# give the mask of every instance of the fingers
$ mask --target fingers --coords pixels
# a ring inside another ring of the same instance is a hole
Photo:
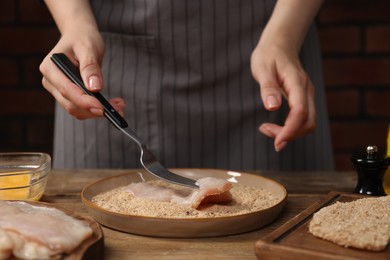
[[[278,80],[275,66],[273,64],[269,65],[261,64],[256,64],[252,69],[252,73],[254,77],[260,85],[260,92],[261,98],[266,109],[270,111],[276,110],[280,107],[281,103],[281,89]]]
[[[51,75],[53,76],[53,83],[45,76],[42,80],[42,84],[53,96],[60,105],[70,114],[78,119],[83,119],[99,117],[103,116],[103,110],[102,106],[98,100],[86,94],[78,87],[74,84],[65,76],[58,70],[57,72],[53,69],[54,70]]]
[[[297,84],[303,81],[289,82],[285,84],[294,84],[288,96],[290,110],[285,121],[284,126],[280,126],[270,123],[265,123],[261,125],[259,129],[262,133],[271,138],[275,138],[274,145],[276,151],[281,151],[286,146],[288,142],[312,132],[315,128],[315,124],[316,116],[314,100],[314,86],[308,78],[299,86],[305,86],[299,88]]]
[[[309,133],[315,129],[315,124],[314,86],[306,74],[301,70],[293,66],[288,66],[278,70],[275,65],[274,67],[258,66],[258,80],[260,84],[261,96],[266,108],[271,111],[277,110],[281,104],[281,93],[285,96],[288,101],[290,110],[283,126],[281,126],[268,122],[263,124],[259,127],[259,131],[271,138],[275,139],[274,144],[276,151],[280,151],[286,146],[288,142]]]
[[[272,111],[276,110],[280,107],[281,103],[281,97],[279,85],[275,77],[273,76],[275,76],[272,72],[261,78],[260,82],[261,90],[261,98],[266,109],[270,111]]]
[[[93,97],[86,94],[82,91],[77,86],[70,82],[68,82],[69,85],[64,87],[68,90],[67,91],[63,90],[61,91],[58,83],[56,87],[45,78],[43,78],[42,83],[45,88],[50,92],[61,106],[70,114],[78,119],[83,119],[94,118],[103,116],[103,108],[101,108],[101,104]],[[124,116],[124,109],[126,105],[122,98],[113,98],[109,100],[109,101],[114,108],[122,116]],[[73,93],[68,96],[68,92]],[[63,76],[61,72],[59,76]],[[84,107],[84,109],[80,109],[80,107]],[[66,80],[67,78],[63,79]]]
[[[50,59],[51,53],[63,53],[79,68],[82,79],[86,88],[93,92],[99,92],[103,87],[103,83],[102,74],[100,66],[104,53],[104,43],[100,34],[96,29],[89,29],[85,31],[72,30],[63,34],[59,41],[50,53],[45,58],[40,66],[40,70],[43,76],[42,83],[45,88],[52,94],[60,105],[70,114],[79,119],[93,118],[103,116],[103,106],[97,99],[84,93],[81,89],[71,82]],[[114,99],[113,106],[123,114],[124,104],[123,100],[118,99]]]
[[[262,133],[270,138],[275,139],[277,135],[281,132],[282,127],[275,124],[269,123],[264,123],[259,127],[259,131],[263,132]]]
[[[103,85],[102,74],[99,62],[96,56],[92,55],[82,54],[82,55],[79,59],[79,67],[81,76],[85,85],[89,90],[94,92],[98,92],[102,89]]]
[[[275,124],[269,123],[264,123],[259,127],[259,131],[270,138],[275,139],[281,132],[283,128],[283,127],[280,126]],[[275,142],[275,149],[277,152],[283,149],[287,144],[287,142],[286,141],[282,141],[277,144]]]
[[[78,87],[69,80],[54,64],[50,59],[51,54],[49,54],[43,61],[40,66],[40,70],[43,75],[42,84],[55,98],[60,105],[70,114],[79,119],[99,117],[103,116],[103,107],[97,99],[86,94]],[[66,55],[72,60],[75,60],[68,52]]]
[[[116,97],[117,98],[113,98],[109,100],[110,103],[119,114],[123,117],[124,117],[124,109],[126,106],[125,102],[122,98]]]
[[[287,94],[290,110],[285,121],[283,129],[275,139],[275,146],[276,148],[281,141],[288,141],[293,139],[298,136],[301,131],[303,130],[307,120],[309,112],[308,107],[308,81],[307,77],[300,77],[298,72],[293,71],[287,75],[289,75],[283,82],[285,86]]]
[[[290,141],[309,133],[313,131],[315,127],[315,119],[316,117],[314,101],[314,87],[309,78],[306,76],[304,81],[300,80],[300,81],[293,82],[290,84],[298,84],[294,86],[292,92],[289,96],[289,104],[290,110],[287,116],[285,123],[281,131],[275,139],[275,147],[279,147],[280,143]],[[299,83],[301,87],[299,89],[298,85]]]

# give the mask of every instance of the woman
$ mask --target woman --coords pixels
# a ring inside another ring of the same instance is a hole
[[[321,4],[322,0],[280,0],[276,2],[269,0],[200,0],[196,1],[138,0],[104,1],[71,0],[65,1],[45,0],[62,35],[58,43],[43,61],[40,67],[43,77],[43,86],[57,99],[54,151],[54,168],[139,168],[139,151],[134,144],[103,119],[102,105],[95,99],[85,94],[67,79],[50,60],[51,53],[64,52],[79,68],[86,86],[93,91],[102,91],[106,97],[114,97],[110,101],[166,167],[202,167],[233,169],[292,170],[331,170],[333,166],[328,122],[322,82],[320,52],[312,21]],[[96,120],[78,120],[76,119],[100,118]]]

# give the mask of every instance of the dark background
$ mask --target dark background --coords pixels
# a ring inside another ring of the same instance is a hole
[[[326,0],[317,17],[317,21],[323,52],[323,65],[335,158],[336,170],[352,170],[353,166],[350,161],[351,154],[357,151],[363,151],[368,144],[378,145],[383,153],[386,148],[386,138],[390,120],[390,0]],[[39,0],[0,0],[0,152],[29,151],[38,151],[52,153],[53,122],[54,116],[54,98],[41,87],[41,75],[38,68],[41,61],[58,40],[59,34],[49,13],[44,5]]]

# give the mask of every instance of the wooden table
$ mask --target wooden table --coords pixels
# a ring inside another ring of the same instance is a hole
[[[289,193],[286,207],[278,218],[271,224],[259,230],[239,235],[225,237],[194,239],[169,239],[146,237],[119,232],[103,227],[105,243],[105,259],[233,259],[256,259],[254,248],[255,242],[263,237],[317,201],[330,191],[352,192],[356,184],[357,178],[356,173],[351,172],[252,172],[275,180],[285,186]],[[99,179],[124,173],[136,171],[137,170],[104,170],[86,169],[84,170],[53,170],[49,179],[46,191],[41,201],[52,203],[68,209],[82,216],[88,215],[80,199],[80,191],[88,184]]]

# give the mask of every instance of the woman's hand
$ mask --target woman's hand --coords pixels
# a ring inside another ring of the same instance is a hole
[[[274,144],[276,152],[282,150],[288,142],[309,133],[314,130],[316,122],[316,117],[314,101],[314,87],[311,81],[302,67],[298,57],[299,52],[307,31],[321,5],[323,0],[278,0],[274,9],[273,13],[262,34],[258,44],[252,54],[251,59],[251,65],[252,73],[254,77],[260,85],[261,98],[267,110],[272,111],[279,109],[282,102],[282,95],[287,99],[290,110],[283,126],[267,122],[262,124],[259,129],[265,135],[275,139]]]
[[[50,58],[53,53],[64,53],[75,65],[79,67],[82,78],[85,85],[90,91],[97,92],[101,90],[103,86],[103,82],[101,70],[101,64],[104,53],[104,45],[103,41],[91,12],[88,1],[84,0],[51,1],[45,0],[54,17],[62,35],[59,41],[56,45],[44,59],[40,66],[40,70],[43,76],[42,83],[46,90],[50,92],[61,106],[70,114],[79,119],[85,119],[103,116],[103,106],[97,99],[87,94],[69,80],[57,67]],[[122,98],[114,98],[109,100],[113,107],[122,115],[125,104]]]
[[[267,122],[262,124],[258,129],[267,136],[275,139],[274,145],[277,152],[283,149],[287,142],[302,136],[314,130],[316,118],[314,100],[314,86],[303,69],[296,54],[292,53],[287,50],[274,45],[269,45],[260,43],[252,53],[251,64],[253,76],[259,82],[260,86],[261,98],[266,109],[270,111],[274,111],[280,108],[283,96],[287,99],[290,109],[283,126]]]

